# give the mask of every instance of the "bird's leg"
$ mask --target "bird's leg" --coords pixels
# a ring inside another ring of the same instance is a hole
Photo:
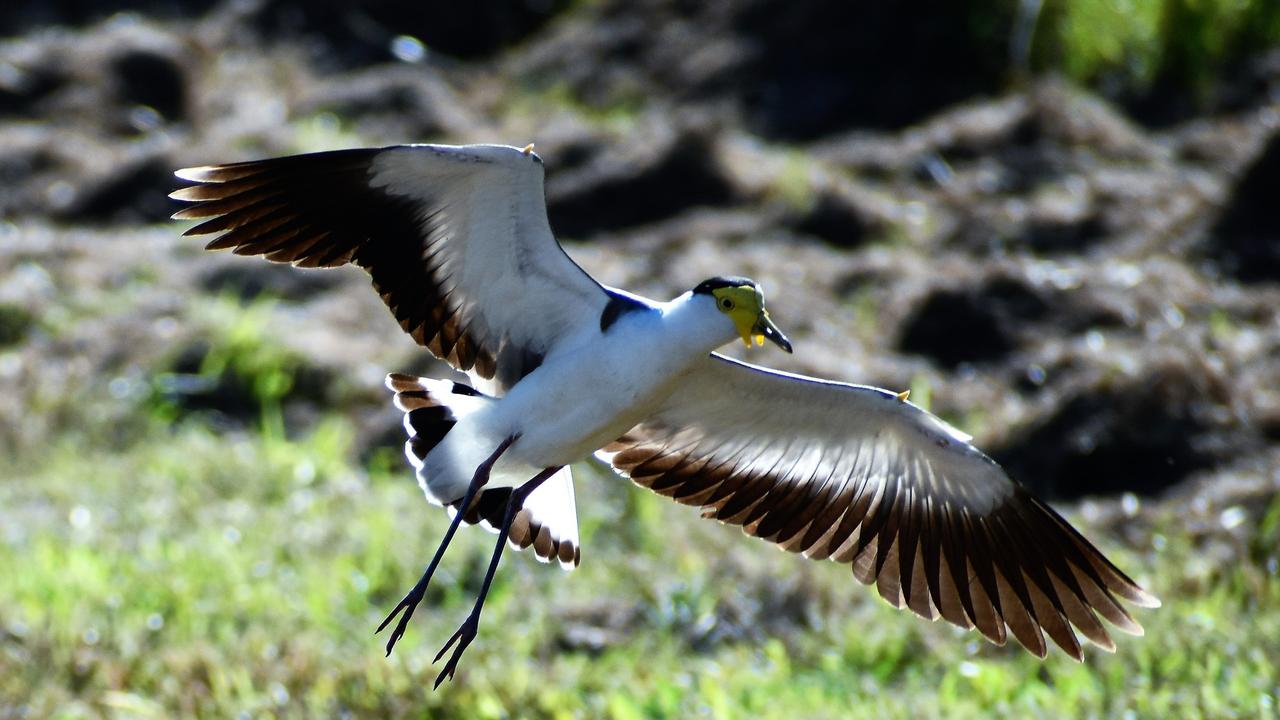
[[[498,459],[519,436],[513,435],[506,438],[489,457],[484,460],[476,469],[460,504],[451,521],[449,526],[432,559],[421,578],[377,628],[375,634],[382,631],[397,615],[404,612],[386,644],[386,655],[390,655],[397,641],[403,636],[413,612],[422,600],[429,583],[466,512],[482,487],[488,482],[492,468]]]
[[[514,520],[528,495],[549,478],[561,469],[560,467],[545,468],[531,479],[514,490],[508,499],[504,518],[489,566],[476,602],[467,618],[441,649],[433,661],[437,662],[456,641],[457,646],[435,682],[435,687],[439,686],[446,677],[452,679],[458,662],[464,651],[476,636],[480,615]]]

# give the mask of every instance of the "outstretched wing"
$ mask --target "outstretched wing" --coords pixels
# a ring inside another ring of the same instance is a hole
[[[1046,655],[1043,632],[1075,659],[1083,656],[1072,625],[1088,640],[1110,651],[1115,647],[1098,614],[1125,632],[1141,634],[1141,628],[1118,602],[1118,597],[1141,606],[1157,606],[1159,601],[1128,578],[1051,508],[1036,499],[950,425],[894,394],[877,388],[824,381],[760,368],[713,354],[682,380],[660,412],[603,450],[601,455],[638,484],[686,504],[702,506],[705,516],[742,526],[746,532],[812,558],[852,563],[854,575],[863,583],[874,584],[886,601],[932,620],[941,617],[958,626],[977,629],[994,643],[1004,644],[1007,629],[1034,655]]]
[[[501,393],[535,368],[559,338],[586,324],[596,324],[611,296],[567,256],[555,240],[547,223],[541,160],[530,151],[504,146],[403,145],[376,149],[345,150],[179,170],[176,176],[197,184],[174,191],[171,198],[196,204],[176,212],[175,219],[205,219],[185,235],[220,234],[206,246],[306,267],[330,267],[353,263],[367,270],[378,293],[413,339],[458,369],[491,381]]]

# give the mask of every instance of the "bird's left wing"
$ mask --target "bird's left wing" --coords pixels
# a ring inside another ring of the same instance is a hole
[[[1159,603],[1120,571],[1052,509],[1036,499],[950,425],[893,393],[876,388],[824,381],[757,367],[712,354],[682,378],[663,407],[600,454],[642,487],[704,509],[704,516],[743,526],[746,532],[812,558],[828,558],[851,563],[859,581],[875,585],[885,600],[930,619],[941,617],[963,628],[976,628],[992,641],[1003,645],[1007,627],[1028,651],[1045,656],[1044,631],[1074,659],[1083,657],[1072,626],[1099,647],[1115,649],[1098,615],[1127,632],[1142,632],[1116,598],[1148,607]]]
[[[206,246],[306,267],[332,267],[354,262],[372,276],[373,284],[406,333],[456,368],[493,382],[489,387],[501,393],[537,366],[558,339],[587,323],[597,323],[611,296],[567,256],[552,235],[546,216],[542,161],[528,149],[488,145],[404,145],[383,148],[344,150],[178,170],[178,177],[196,184],[172,192],[173,199],[195,203],[173,215],[178,219],[204,219],[185,235],[221,233]]]

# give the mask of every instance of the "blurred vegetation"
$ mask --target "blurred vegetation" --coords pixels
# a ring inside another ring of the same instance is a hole
[[[1022,22],[1035,22],[1030,51],[1035,66],[1041,69],[1057,68],[1076,81],[1095,87],[1120,84],[1128,94],[1140,93],[1161,82],[1188,89],[1204,103],[1215,84],[1229,79],[1226,74],[1239,71],[1241,62],[1263,50],[1280,45],[1280,3],[1262,0],[1044,0],[1038,19],[1028,12]],[[1032,8],[1041,3],[1031,2],[1023,5]]]
[[[154,374],[148,411],[168,423],[189,412],[212,407],[232,410],[259,421],[263,430],[275,438],[283,435],[282,403],[307,372],[305,359],[268,337],[265,320],[275,303],[262,297],[246,305],[239,304],[232,296],[216,297],[200,307],[199,317],[194,319],[204,330],[204,341],[184,351],[174,362],[175,367]]]
[[[34,319],[30,312],[24,308],[16,305],[0,303],[0,348],[15,345],[23,341],[34,324]]]
[[[194,297],[173,319],[192,332],[167,355],[90,388],[43,387],[27,396],[22,432],[0,427],[5,454],[0,463],[0,718],[213,717],[669,718],[1163,717],[1277,717],[1280,690],[1280,499],[1201,512],[1189,501],[1140,506],[1118,523],[1063,509],[1104,551],[1166,602],[1160,610],[1136,612],[1147,637],[1120,636],[1114,657],[1091,648],[1082,666],[1055,652],[1046,661],[890,609],[840,565],[800,561],[587,465],[576,468],[584,565],[569,575],[511,552],[496,578],[480,631],[454,682],[432,693],[432,656],[470,609],[494,538],[475,528],[461,532],[411,630],[389,660],[372,630],[417,577],[447,523],[447,516],[426,504],[394,442],[360,449],[346,386],[271,335],[269,319],[289,309],[281,301]],[[1078,82],[1138,97],[1171,83],[1210,105],[1214,88],[1260,50],[1280,44],[1280,3],[1270,0],[1048,0],[987,6],[968,31],[1003,39],[1006,20],[1026,34],[1024,69],[1062,72]],[[55,337],[50,364],[75,359],[78,335],[104,315],[130,312],[153,279],[141,273],[113,295],[74,301],[71,282],[37,313],[17,304],[0,304],[0,368],[17,365],[24,344]],[[506,97],[506,114],[535,116],[550,106],[620,133],[636,122],[649,98],[637,93],[598,109],[560,83],[541,93],[519,88]],[[367,144],[347,119],[326,111],[303,117],[287,132],[290,152]],[[772,196],[797,213],[812,206],[814,186],[809,153],[787,150]],[[866,338],[882,337],[882,312],[872,288],[851,291],[844,306]],[[1220,310],[1209,323],[1215,338],[1249,333]],[[977,407],[952,421],[969,432],[982,432],[989,408]],[[934,393],[928,374],[911,377],[912,400],[927,407]],[[306,420],[285,429],[286,405],[302,397],[311,402]]]
[[[1240,510],[1195,532],[1172,509],[1149,512],[1123,540],[1098,524],[1082,526],[1118,562],[1165,599],[1165,608],[1140,613],[1146,638],[1119,637],[1117,656],[1092,650],[1082,666],[1055,652],[1043,663],[1017,649],[993,647],[970,634],[893,611],[836,564],[802,562],[589,466],[578,467],[584,565],[568,574],[513,552],[497,577],[479,637],[455,682],[432,693],[432,656],[473,601],[493,537],[475,528],[462,532],[408,634],[389,661],[372,629],[415,578],[446,524],[445,515],[426,506],[405,467],[356,462],[350,420],[326,413],[296,439],[275,432],[270,413],[238,430],[210,426],[206,415],[155,413],[154,398],[77,398],[79,417],[118,417],[120,412],[88,413],[84,404],[137,402],[133,418],[147,428],[114,445],[108,432],[54,433],[51,443],[0,469],[0,703],[9,717],[225,717],[652,718],[707,716],[720,718],[1111,717],[1274,717],[1280,670],[1273,648],[1280,646],[1280,499],[1255,518]],[[210,320],[218,347],[199,366],[208,377],[239,376],[268,409],[288,391],[291,361],[265,329],[275,304],[259,301],[240,308],[233,323]]]

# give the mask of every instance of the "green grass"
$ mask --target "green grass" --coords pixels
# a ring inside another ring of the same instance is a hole
[[[804,562],[586,467],[578,469],[585,549],[582,568],[569,574],[513,554],[502,566],[481,629],[456,681],[433,693],[431,657],[465,613],[479,582],[492,536],[474,529],[462,532],[423,608],[390,660],[372,629],[414,580],[445,525],[444,514],[426,505],[406,470],[372,474],[352,463],[350,425],[332,415],[296,441],[256,432],[214,432],[195,419],[172,426],[158,422],[135,443],[117,448],[58,441],[0,473],[0,717],[308,717],[312,716],[521,717],[840,717],[1005,716],[1274,717],[1280,679],[1280,581],[1274,571],[1280,504],[1274,505],[1228,563],[1209,563],[1199,553],[1230,536],[1189,537],[1174,507],[1155,514],[1152,549],[1129,548],[1101,527],[1088,529],[1122,565],[1151,582],[1166,607],[1141,613],[1146,638],[1121,637],[1116,656],[1094,651],[1081,666],[1056,653],[1044,662],[890,610],[837,565]],[[574,625],[613,612],[625,620],[600,624],[615,636],[601,648],[585,649],[570,641]]]
[[[16,345],[24,339],[34,324],[34,319],[26,309],[12,304],[0,303],[0,348]]]
[[[1137,612],[1147,637],[1119,636],[1116,656],[1092,650],[1081,665],[1056,652],[1042,662],[1017,649],[992,647],[975,636],[894,611],[837,564],[805,562],[587,465],[576,469],[584,565],[570,574],[512,552],[503,561],[477,638],[454,681],[432,693],[434,653],[465,616],[481,580],[494,537],[473,527],[462,531],[402,642],[389,659],[372,631],[419,575],[447,522],[443,512],[426,504],[395,446],[369,452],[357,443],[358,394],[331,393],[315,401],[319,414],[304,427],[283,428],[279,405],[292,399],[297,383],[281,376],[306,371],[268,329],[284,304],[201,298],[182,311],[183,326],[212,347],[196,368],[202,377],[239,382],[257,402],[246,428],[143,392],[100,392],[105,381],[72,393],[60,385],[23,387],[25,433],[4,427],[5,462],[0,463],[0,718],[334,717],[533,718],[733,718],[1100,717],[1275,717],[1280,685],[1280,501],[1251,509],[1236,527],[1187,523],[1187,509],[1175,502],[1149,507],[1125,528],[1081,525],[1087,534],[1166,602],[1161,610]],[[61,361],[59,338],[81,336],[85,323],[113,324],[137,311],[131,290],[64,303],[63,320],[42,319],[31,348],[51,337],[49,364]],[[140,350],[152,380],[171,370],[173,358]]]
[[[1235,67],[1252,53],[1280,44],[1280,6],[1269,0],[1047,0],[1037,23],[1033,51],[1043,69],[1055,69],[1078,81],[1094,84],[1108,75],[1135,89],[1146,89],[1161,77],[1204,97],[1227,72],[1239,72]]]

